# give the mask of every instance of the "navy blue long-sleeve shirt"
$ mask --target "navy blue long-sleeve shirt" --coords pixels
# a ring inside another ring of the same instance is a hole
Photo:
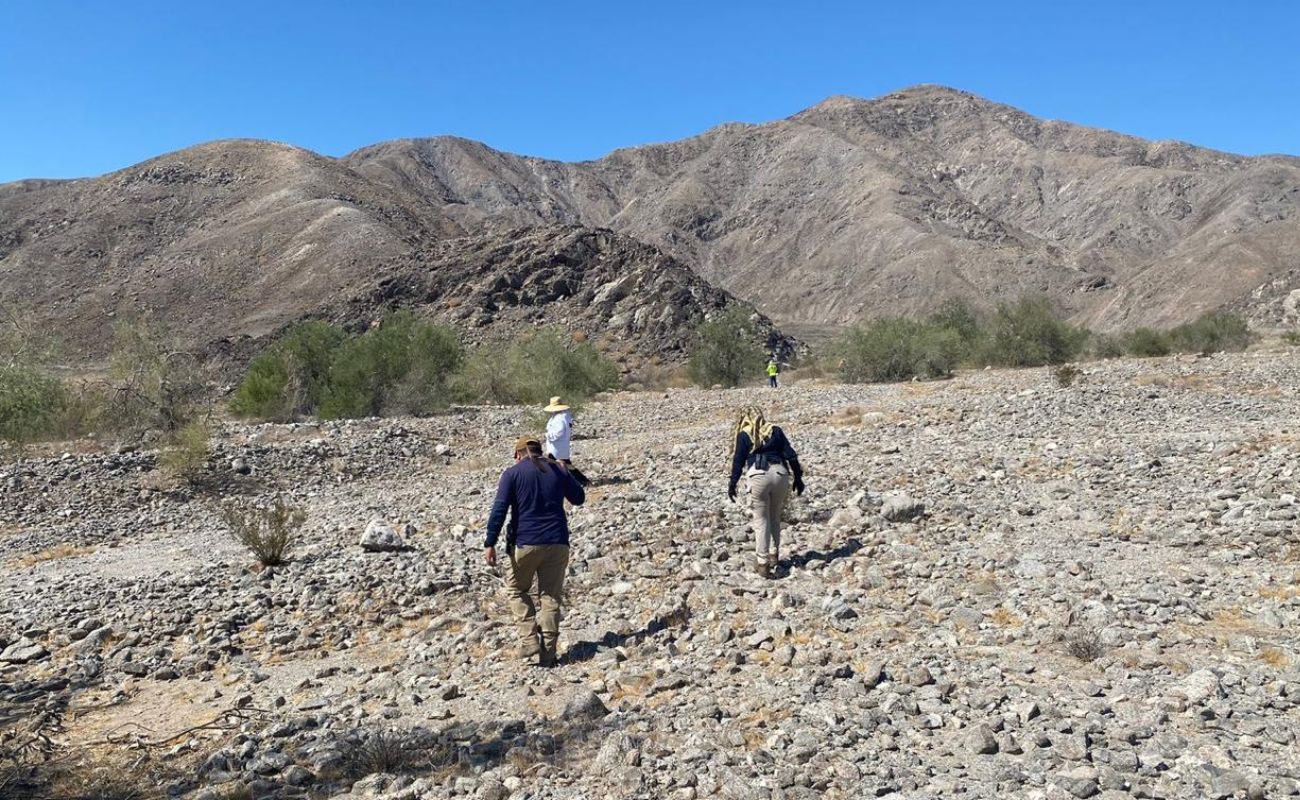
[[[749,435],[744,432],[738,434],[735,446],[730,481],[732,486],[737,484],[750,457],[755,455],[766,454],[789,465],[795,478],[802,479],[802,469],[795,451],[779,426],[773,426],[771,436],[758,448],[754,449]]]
[[[543,460],[544,471],[539,471],[531,460],[523,459],[505,471],[501,477],[487,525],[486,547],[495,547],[509,511],[510,523],[508,540],[516,545],[530,545],[569,544],[569,531],[564,506],[565,499],[574,505],[581,505],[585,500],[585,491],[565,468]]]

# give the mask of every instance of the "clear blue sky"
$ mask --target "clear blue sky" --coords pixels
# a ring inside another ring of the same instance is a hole
[[[835,93],[869,97],[921,82],[951,85],[1042,115],[1154,138],[1174,138],[1236,152],[1300,154],[1300,1],[1224,2],[996,2],[707,2],[392,2],[388,0],[276,2],[0,0],[0,179],[96,175],[198,142],[227,137],[257,137],[293,143],[335,156],[389,138],[455,133],[513,152],[571,160],[595,158],[616,147],[681,138],[726,121],[764,121],[789,115]]]

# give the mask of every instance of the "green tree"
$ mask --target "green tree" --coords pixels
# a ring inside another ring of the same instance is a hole
[[[717,385],[736,387],[761,375],[767,357],[758,342],[758,335],[747,308],[733,304],[721,314],[703,322],[697,329],[688,364],[688,373],[697,385],[706,387]]]
[[[1142,327],[1129,332],[1123,336],[1122,341],[1124,349],[1128,354],[1139,358],[1160,357],[1168,355],[1173,349],[1173,344],[1168,334],[1148,327]]]
[[[448,382],[462,362],[463,352],[456,334],[450,328],[421,321],[408,311],[401,311],[389,317],[379,326],[343,344],[331,362],[328,381],[319,406],[319,414],[325,418],[353,418],[394,414],[427,415],[442,409],[449,403]]]
[[[269,349],[253,359],[243,380],[234,392],[231,402],[231,411],[237,415],[267,420],[284,421],[312,413],[320,406],[327,391],[330,369],[337,352],[347,338],[346,332],[338,326],[318,320],[309,320],[294,326]]]
[[[1176,349],[1186,352],[1197,352],[1205,354],[1226,351],[1240,351],[1246,349],[1254,340],[1254,336],[1244,318],[1232,313],[1221,311],[1211,311],[1203,314],[1191,322],[1179,326],[1170,331],[1170,336]]]
[[[839,360],[841,379],[853,383],[902,381],[915,377],[938,378],[950,376],[965,350],[965,342],[955,329],[933,323],[898,317],[880,319],[853,329],[832,348]]]
[[[457,394],[468,401],[504,404],[539,404],[556,395],[564,397],[569,404],[578,405],[599,393],[616,388],[619,378],[618,368],[610,359],[588,342],[576,343],[561,329],[545,329],[525,336],[509,347],[485,344],[471,354],[456,381]]]
[[[1013,367],[1028,367],[1063,363],[1075,359],[1088,339],[1088,331],[1070,325],[1055,314],[1048,299],[1041,297],[1025,297],[1013,303],[1001,302],[989,322],[982,359],[989,364]]]

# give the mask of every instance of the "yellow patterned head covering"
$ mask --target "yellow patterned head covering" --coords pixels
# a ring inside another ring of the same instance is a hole
[[[743,431],[750,438],[752,449],[757,449],[771,437],[773,430],[772,424],[766,421],[762,409],[756,406],[750,406],[743,411],[737,422],[733,431],[733,455],[739,436]]]

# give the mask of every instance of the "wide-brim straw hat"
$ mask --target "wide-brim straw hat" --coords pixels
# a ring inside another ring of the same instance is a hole
[[[569,406],[561,403],[561,396],[555,396],[550,399],[550,404],[543,409],[544,411],[552,413],[571,410]]]

